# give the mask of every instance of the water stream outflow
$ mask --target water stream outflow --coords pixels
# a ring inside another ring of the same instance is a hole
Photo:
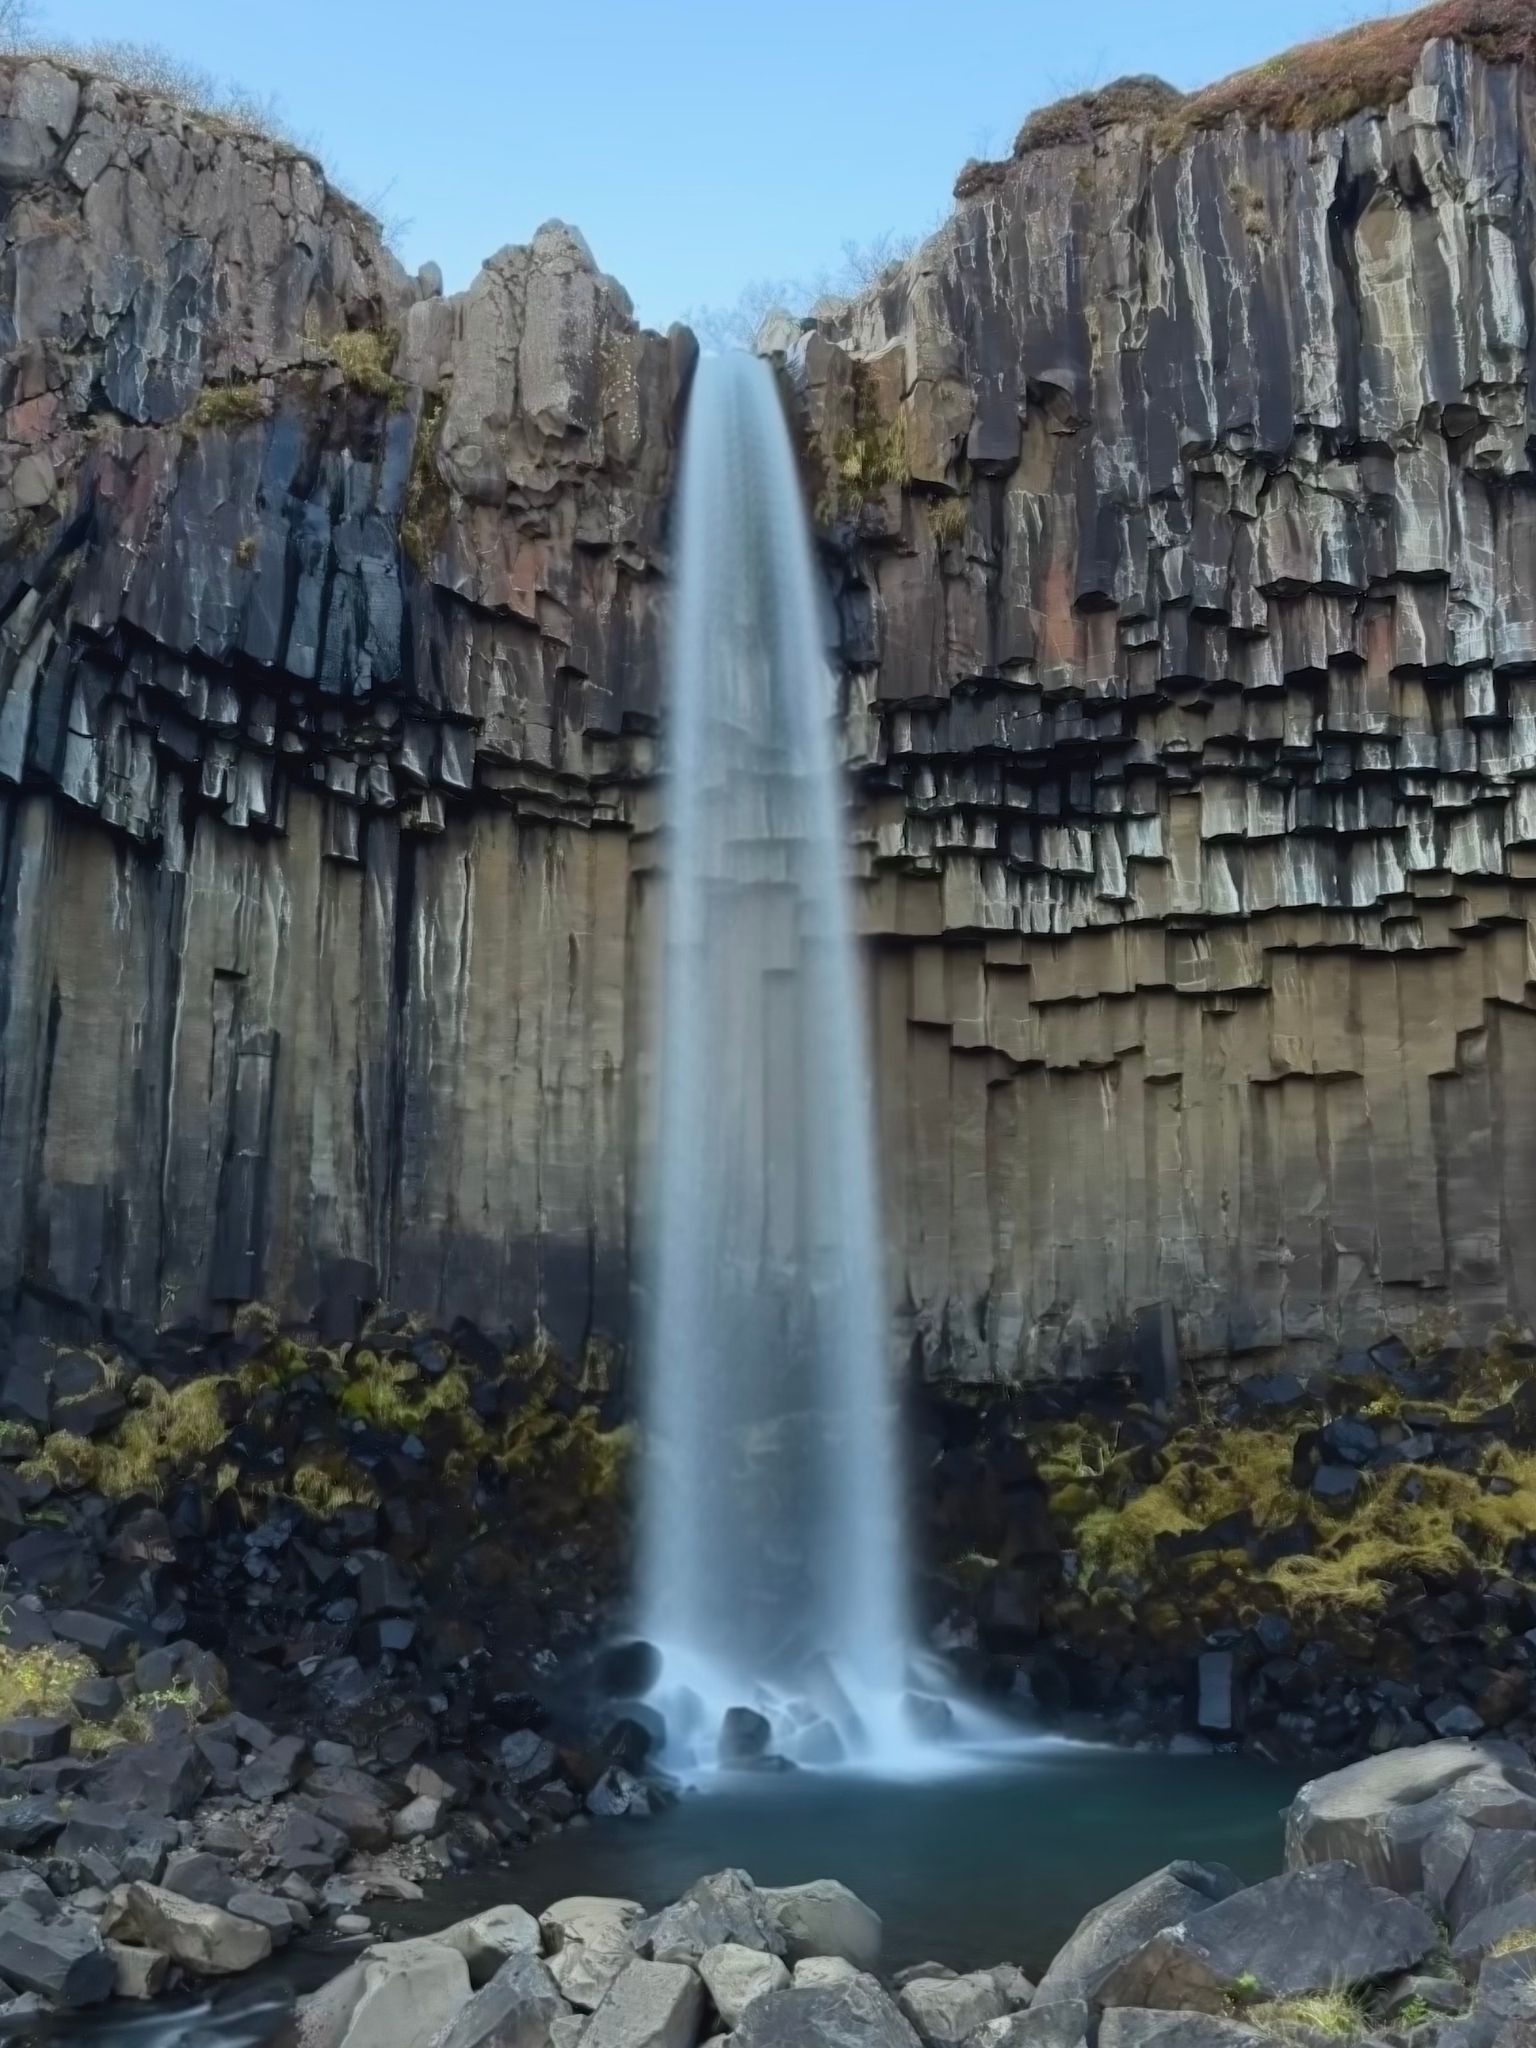
[[[668,1760],[687,1770],[762,1743],[795,1762],[914,1765],[940,1704],[915,1698],[896,1392],[886,1360],[870,1091],[859,966],[851,920],[826,618],[793,451],[770,367],[743,354],[700,362],[685,429],[670,668],[667,899],[660,1028],[660,1097],[653,1196],[639,1626],[664,1659],[655,1700],[666,1719]]]

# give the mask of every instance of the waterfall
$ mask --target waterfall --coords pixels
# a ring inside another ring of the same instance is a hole
[[[744,354],[702,360],[686,417],[670,666],[667,913],[659,1043],[660,1101],[651,1221],[652,1313],[647,1341],[640,1629],[663,1656],[655,1697],[667,1724],[667,1755],[685,1768],[714,1762],[722,1739],[751,1751],[770,1724],[772,1753],[804,1763],[902,1764],[920,1745],[913,1716],[942,1705],[909,1696],[912,1657],[897,1391],[886,1358],[870,1092],[859,962],[851,924],[825,596],[817,576],[795,459],[770,367]]]

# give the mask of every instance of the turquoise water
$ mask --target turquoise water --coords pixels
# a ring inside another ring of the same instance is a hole
[[[1236,1757],[1173,1757],[1068,1745],[1041,1745],[1000,1767],[919,1784],[806,1773],[735,1781],[722,1790],[696,1794],[653,1820],[596,1822],[569,1830],[515,1859],[506,1869],[442,1882],[418,1905],[373,1908],[381,1937],[428,1932],[508,1898],[537,1911],[562,1896],[584,1892],[634,1897],[650,1908],[667,1903],[701,1874],[733,1864],[768,1885],[838,1877],[873,1905],[885,1920],[887,1969],[930,1958],[964,1969],[1008,1960],[1037,1973],[1088,1908],[1170,1859],[1221,1859],[1251,1881],[1279,1869],[1282,1845],[1281,1815],[1304,1773]],[[290,1952],[259,1978],[220,1988],[207,2000],[73,2016],[48,2038],[91,2048],[253,2048],[282,2042],[293,1992],[313,1985],[346,1959],[344,1952]]]
[[[883,1915],[888,1968],[931,1958],[965,1969],[1007,1960],[1039,1969],[1092,1906],[1168,1860],[1183,1857],[1223,1860],[1252,1881],[1280,1868],[1283,1812],[1305,1773],[1237,1757],[1172,1757],[1062,1744],[1040,1746],[1003,1768],[919,1783],[812,1774],[742,1780],[726,1789],[697,1794],[648,1822],[614,1821],[568,1831],[521,1857],[498,1881],[496,1892],[538,1910],[560,1896],[588,1891],[632,1897],[653,1908],[674,1899],[696,1876],[733,1864],[767,1885],[835,1876]],[[438,1925],[450,1893],[470,1912],[486,1898],[483,1878],[437,1888],[430,1908]],[[399,1931],[425,1932],[424,1908],[400,1909]]]

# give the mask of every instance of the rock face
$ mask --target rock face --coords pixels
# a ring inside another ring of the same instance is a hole
[[[241,1297],[436,1300],[491,1327],[548,1326],[569,1345],[624,1324],[627,1065],[636,1054],[627,961],[632,787],[649,766],[656,691],[655,594],[674,417],[691,349],[636,330],[624,296],[560,224],[493,258],[460,299],[423,298],[310,161],[97,79],[10,59],[0,65],[6,216],[0,315],[5,434],[0,453],[0,1086],[0,1296],[82,1304],[131,1324],[169,1324]]]
[[[870,936],[895,1349],[938,1374],[1040,1377],[1193,1355],[1355,1343],[1444,1305],[1472,1332],[1531,1311],[1536,1027],[1526,988],[1536,854],[1536,586],[1530,571],[1531,77],[1453,40],[1434,40],[1397,105],[1308,133],[1231,121],[1178,140],[1163,117],[1084,130],[973,179],[947,227],[861,301],[782,343],[824,493],[846,673],[863,925]],[[631,1198],[646,1140],[658,625],[668,488],[692,342],[646,334],[567,228],[498,254],[456,300],[408,283],[311,162],[49,64],[0,68],[5,438],[0,475],[0,1298],[164,1325],[260,1294],[293,1311],[378,1296],[507,1328],[542,1322],[567,1346],[627,1329]]]
[[[910,1336],[929,1359],[964,1374],[1064,1371],[1131,1347],[1157,1304],[1171,1305],[1186,1355],[1343,1340],[1442,1301],[1472,1320],[1530,1302],[1517,1268],[1536,1190],[1519,1154],[1536,1058],[1526,961],[1536,843],[1529,433],[1531,76],[1444,39],[1427,44],[1401,103],[1312,133],[1229,123],[1176,143],[1156,120],[1025,153],[991,177],[902,271],[789,351],[822,443],[853,469],[883,422],[895,426],[912,485],[864,496],[841,592],[855,745],[863,765],[867,929],[877,936],[882,1137]]]

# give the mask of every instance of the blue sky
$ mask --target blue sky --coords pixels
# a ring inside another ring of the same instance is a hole
[[[212,0],[77,0],[33,0],[40,30],[79,40],[133,35],[280,104],[283,115],[355,195],[402,223],[395,246],[410,268],[435,258],[451,290],[466,284],[484,257],[557,215],[581,227],[602,266],[623,280],[644,322],[661,326],[699,306],[728,304],[757,279],[806,279],[838,271],[843,244],[930,230],[946,210],[954,173],[970,154],[1004,154],[1024,113],[1044,101],[1125,72],[1154,71],[1187,88],[1390,5],[1363,8],[1335,0],[1291,0],[1283,10],[1214,0],[864,0],[288,0],[243,7]]]

